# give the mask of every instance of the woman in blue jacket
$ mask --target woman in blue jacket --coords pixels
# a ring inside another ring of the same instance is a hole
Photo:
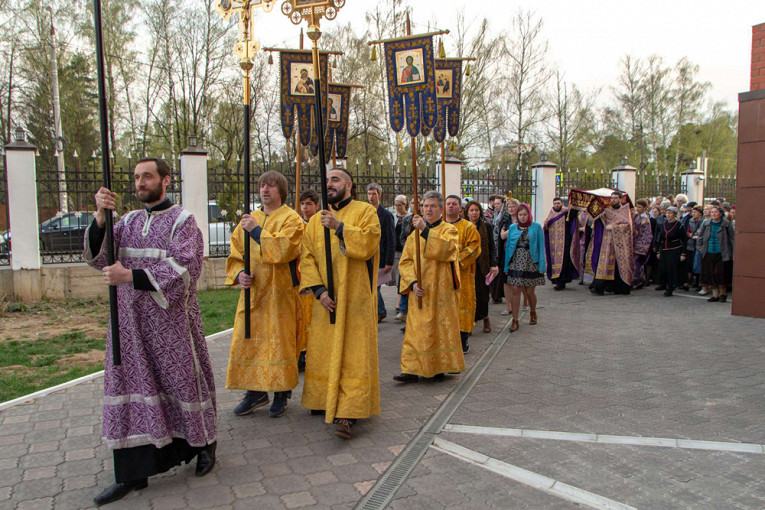
[[[513,317],[510,332],[516,331],[519,327],[520,296],[523,292],[530,309],[530,325],[537,324],[535,287],[545,283],[546,260],[543,229],[541,225],[533,221],[529,205],[523,203],[518,206],[517,213],[517,223],[510,226],[505,250],[505,271],[507,275],[507,284],[511,286],[511,305]]]

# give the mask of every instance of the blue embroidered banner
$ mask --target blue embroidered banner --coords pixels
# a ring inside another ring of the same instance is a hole
[[[435,75],[437,106],[437,121],[435,126],[432,130],[434,138],[438,143],[444,142],[447,131],[450,137],[456,137],[459,131],[460,122],[461,81],[462,75],[462,61],[457,59],[435,59]],[[429,136],[431,129],[423,124],[422,131],[423,136]]]
[[[284,137],[290,139],[293,134],[296,109],[300,143],[302,146],[315,145],[318,138],[312,125],[312,112],[315,101],[315,85],[311,50],[291,50],[289,51],[280,51],[280,70],[281,120]],[[322,93],[321,98],[323,115],[326,120],[328,54],[320,53],[320,78],[322,82]]]
[[[415,36],[406,39],[384,42],[384,48],[387,74],[390,120],[392,129],[398,133],[405,127],[412,138],[417,136],[424,126],[431,129],[436,125],[437,115],[436,87],[434,57],[432,36]]]
[[[327,110],[326,122],[325,151],[326,162],[330,161],[332,153],[332,147],[334,143],[336,157],[341,158],[345,157],[347,145],[347,137],[352,86],[345,84],[330,83],[328,87]]]

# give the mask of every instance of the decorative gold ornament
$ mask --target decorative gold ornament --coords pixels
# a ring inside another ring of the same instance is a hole
[[[275,64],[274,63],[273,56],[271,52],[269,52],[268,60],[268,64],[271,65]]]
[[[404,145],[400,136],[401,135],[397,135],[397,139],[399,146],[401,150],[404,150]]]
[[[425,146],[426,152],[431,152],[432,150],[432,149],[426,137],[425,142]]]
[[[373,62],[377,61],[378,60],[376,46],[372,46],[372,52],[370,60]]]
[[[293,24],[299,24],[305,19],[311,24],[318,25],[321,18],[323,17],[329,20],[335,19],[339,10],[345,5],[345,0],[285,0],[281,6],[282,13],[289,18]]]
[[[439,38],[438,54],[440,59],[442,59],[446,58],[446,56],[442,38]]]
[[[470,76],[471,74],[471,68],[470,64],[467,64],[465,74],[465,76]]]
[[[452,140],[450,144],[449,149],[450,152],[454,152],[456,150],[456,146],[454,140]]]

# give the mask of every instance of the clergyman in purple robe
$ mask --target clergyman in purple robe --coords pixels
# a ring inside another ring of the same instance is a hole
[[[648,206],[648,201],[644,199],[640,199],[635,202],[635,209],[633,212],[633,254],[634,262],[632,286],[636,288],[641,288],[646,285],[645,265],[649,257],[654,236],[652,230],[650,220],[646,213]]]
[[[102,440],[114,452],[115,482],[93,500],[99,505],[118,500],[134,490],[146,488],[149,477],[197,457],[196,476],[205,476],[214,467],[217,430],[215,386],[200,315],[196,285],[203,261],[203,237],[193,215],[167,199],[166,189],[170,182],[170,166],[161,158],[142,158],[134,169],[137,196],[146,206],[145,210],[134,210],[124,215],[114,227],[116,262],[107,267],[104,237],[105,214],[114,209],[116,194],[102,187],[96,195],[97,210],[93,222],[85,233],[84,261],[103,272],[105,284],[117,286],[120,338],[121,365],[115,367],[110,354],[105,357]],[[106,352],[111,353],[112,330],[107,333]]]

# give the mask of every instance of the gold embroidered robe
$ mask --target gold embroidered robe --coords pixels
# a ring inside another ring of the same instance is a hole
[[[459,312],[460,284],[460,272],[456,266],[459,262],[458,229],[445,221],[436,226],[428,229],[428,239],[420,237],[421,271],[422,281],[418,283],[425,291],[422,300],[422,310],[418,304],[411,285],[417,280],[415,265],[415,235],[422,235],[417,229],[408,237],[399,263],[400,283],[400,293],[410,293],[405,336],[402,348],[401,363],[401,373],[430,377],[447,372],[462,372],[465,368],[460,336]]]
[[[458,252],[460,275],[459,320],[461,332],[471,332],[475,324],[476,295],[475,290],[475,281],[476,261],[481,253],[481,239],[477,229],[472,222],[465,219],[461,219],[453,224],[458,229]]]
[[[250,291],[251,338],[244,339],[244,289],[242,289],[235,317],[226,382],[226,389],[241,389],[257,391],[289,391],[297,385],[298,377],[296,344],[297,326],[296,298],[297,276],[297,263],[304,227],[304,223],[298,214],[285,204],[268,215],[259,209],[251,213],[261,227],[260,244],[248,236],[250,244],[250,264],[253,281]],[[237,274],[244,269],[244,231],[239,223],[231,235],[230,244],[231,253],[226,262],[226,286],[236,285]]]
[[[334,230],[330,230],[336,311],[336,324],[330,324],[328,311],[313,297],[310,329],[306,352],[306,365],[303,390],[302,405],[311,410],[326,410],[325,421],[331,424],[335,418],[366,418],[380,412],[377,334],[377,294],[376,287],[381,229],[376,209],[369,204],[353,200],[333,213],[343,224],[342,243]],[[311,287],[319,285],[327,286],[324,229],[320,221],[320,214],[316,214],[309,220],[303,239],[300,261],[301,293],[312,293]]]

